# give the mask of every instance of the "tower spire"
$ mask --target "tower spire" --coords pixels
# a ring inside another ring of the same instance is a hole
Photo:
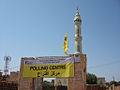
[[[80,17],[78,7],[77,10],[74,20],[74,21],[80,19],[78,20],[82,19]]]
[[[77,10],[74,20],[75,28],[75,54],[77,54],[80,53],[78,54],[82,53],[82,42],[81,29],[81,23],[82,21],[80,17],[78,7]]]
[[[79,11],[77,7],[77,11],[76,15],[79,15]]]

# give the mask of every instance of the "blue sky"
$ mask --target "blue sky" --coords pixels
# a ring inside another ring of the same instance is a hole
[[[93,73],[97,75],[99,77],[105,77],[107,81],[111,81],[114,75],[115,79],[116,80],[120,80],[120,70],[119,72],[120,64],[120,9],[120,1],[118,0],[0,0],[0,69],[2,69],[3,71],[4,65],[4,56],[11,56],[12,58],[11,62],[9,63],[10,71],[15,71],[19,70],[20,62],[21,57],[26,57],[49,56],[63,56],[65,55],[63,49],[63,44],[65,33],[68,32],[69,47],[70,47],[69,53],[74,53],[74,24],[73,20],[76,13],[76,9],[78,6],[82,22],[82,38],[83,36],[82,45],[83,53],[88,55],[87,56],[87,72]],[[13,68],[17,66],[19,67],[17,68]]]

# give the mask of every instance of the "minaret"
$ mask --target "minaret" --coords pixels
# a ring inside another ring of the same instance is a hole
[[[78,8],[77,7],[77,12],[74,19],[75,29],[75,54],[81,54],[82,52],[82,42],[81,29],[81,23],[82,21],[80,17]]]

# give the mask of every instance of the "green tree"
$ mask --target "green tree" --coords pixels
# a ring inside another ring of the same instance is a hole
[[[106,82],[106,85],[109,85],[109,82]]]
[[[51,80],[51,83],[54,87],[54,80]]]
[[[110,85],[114,84],[115,85],[120,85],[120,80],[119,82],[115,81],[110,81]]]
[[[97,78],[95,74],[87,73],[87,84],[97,84]]]
[[[43,81],[43,85],[47,86],[51,83],[50,82],[46,81]]]
[[[120,81],[118,83],[120,86]]]
[[[117,82],[115,81],[110,81],[110,85],[115,84],[116,86]]]

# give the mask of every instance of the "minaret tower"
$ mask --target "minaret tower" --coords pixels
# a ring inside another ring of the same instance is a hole
[[[74,19],[75,29],[75,54],[81,54],[82,52],[82,42],[81,29],[81,25],[82,21],[80,17],[78,8],[77,7],[77,12]]]

